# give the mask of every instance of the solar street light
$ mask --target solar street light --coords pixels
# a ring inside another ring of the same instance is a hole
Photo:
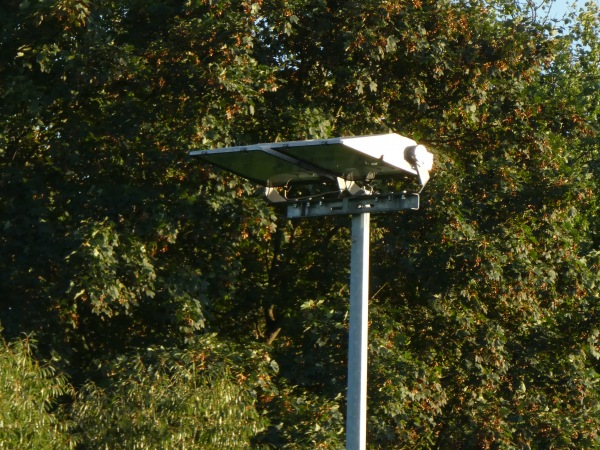
[[[433,155],[413,140],[396,134],[379,135],[284,142],[231,147],[209,150],[193,150],[190,155],[255,182],[265,187],[265,197],[272,203],[286,205],[288,218],[312,217],[343,214],[352,215],[348,379],[346,427],[346,449],[351,450],[366,449],[366,395],[367,379],[369,259],[370,214],[419,208],[419,195],[428,181],[433,165]],[[407,177],[418,180],[420,187],[419,192],[377,193],[373,186],[375,182]],[[307,195],[290,195],[291,191],[303,192],[316,186],[321,189]]]
[[[304,203],[302,217],[332,213],[345,214],[353,212],[343,204],[333,201],[329,212],[329,200],[345,196],[368,196],[372,199],[373,183],[401,177],[418,178],[422,189],[429,179],[429,172],[432,168],[433,156],[423,146],[408,138],[395,134],[370,136],[344,137],[316,140],[284,142],[191,151],[191,155],[264,186],[267,199],[274,203],[295,203],[306,198],[290,196],[289,192],[300,187],[322,187],[321,191],[309,196],[313,201],[318,198],[321,202]],[[298,217],[297,210],[288,209],[288,217]],[[372,204],[370,212],[377,212],[377,207]],[[414,198],[409,207],[414,209]],[[323,201],[328,201],[323,209]],[[317,209],[310,208],[319,205]]]

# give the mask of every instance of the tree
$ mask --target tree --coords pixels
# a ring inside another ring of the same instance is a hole
[[[202,282],[219,270],[209,256],[218,254],[217,226],[237,208],[224,188],[231,182],[202,169],[190,170],[187,160],[187,148],[209,139],[206,134],[219,133],[211,139],[236,139],[230,118],[239,115],[249,118],[248,108],[238,110],[240,102],[251,102],[259,90],[269,88],[268,71],[252,62],[249,44],[238,46],[252,30],[252,20],[246,18],[243,4],[211,6],[207,1],[182,8],[174,2],[67,2],[30,2],[9,4],[3,18],[3,63],[2,114],[7,119],[3,126],[2,177],[4,232],[1,243],[5,269],[2,275],[5,304],[3,320],[8,334],[51,326],[52,345],[103,352],[129,341],[174,339],[179,342],[204,326]]]
[[[597,67],[597,43],[581,48],[581,63],[573,64],[569,37],[551,37],[551,26],[533,21],[514,2],[361,2],[350,5],[309,1],[266,21],[270,30],[282,30],[265,51],[274,51],[273,60],[280,60],[287,80],[285,101],[305,102],[306,119],[325,117],[320,123],[334,135],[373,133],[389,127],[425,142],[437,152],[438,170],[425,195],[430,200],[419,215],[378,219],[379,234],[375,249],[378,301],[373,310],[370,445],[425,448],[596,445],[597,394],[593,386],[597,377],[595,330],[589,329],[597,308],[598,243],[594,226],[597,214],[597,185],[592,176],[597,157],[597,77],[594,70],[580,78],[574,74],[584,67]],[[572,92],[552,107],[542,100],[551,94],[551,76]],[[584,16],[586,42],[597,42],[593,11]],[[571,83],[570,76],[585,81]]]
[[[599,245],[598,230],[598,14],[594,6],[573,18],[575,26],[559,34],[527,5],[511,0],[469,1],[389,0],[190,1],[5,1],[0,8],[0,190],[0,270],[3,334],[9,341],[23,333],[35,332],[40,342],[37,358],[55,357],[54,365],[69,375],[78,394],[69,411],[84,442],[147,439],[148,446],[167,442],[168,426],[152,428],[156,405],[147,392],[161,392],[166,417],[177,422],[187,442],[198,442],[190,412],[209,409],[210,398],[199,404],[184,381],[194,378],[199,393],[212,382],[243,400],[227,409],[217,401],[216,413],[249,420],[248,428],[240,426],[240,442],[271,446],[339,447],[343,439],[349,243],[346,217],[288,222],[256,196],[250,183],[187,158],[187,150],[257,142],[378,133],[394,130],[424,143],[436,154],[436,171],[423,196],[420,212],[373,218],[369,441],[372,448],[591,447],[598,444],[597,338]],[[190,375],[187,363],[207,348],[218,349],[215,365],[197,378]],[[261,394],[253,398],[268,359],[280,365]],[[98,416],[127,426],[131,433],[101,427]],[[138,417],[118,399],[123,395],[143,405]],[[167,387],[182,386],[179,407]],[[235,382],[239,373],[253,381]],[[94,424],[93,435],[81,431]]]

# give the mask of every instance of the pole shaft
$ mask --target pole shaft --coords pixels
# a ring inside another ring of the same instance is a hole
[[[346,435],[346,450],[365,450],[366,444],[367,375],[368,325],[369,258],[370,213],[352,215],[352,227],[350,293],[348,381],[347,400]]]

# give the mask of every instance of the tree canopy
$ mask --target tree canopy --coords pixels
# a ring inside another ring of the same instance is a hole
[[[188,150],[266,142],[397,132],[428,146],[437,164],[417,211],[372,217],[368,436],[369,448],[591,448],[600,446],[600,200],[600,11],[595,1],[559,21],[545,16],[550,1],[484,0],[220,0],[5,0],[0,6],[0,315],[2,342],[0,349],[0,448],[184,448],[338,448],[343,446],[348,322],[349,219],[345,217],[290,221],[256,194],[251,183],[189,158]]]

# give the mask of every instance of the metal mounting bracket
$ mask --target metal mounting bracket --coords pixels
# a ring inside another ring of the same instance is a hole
[[[349,215],[367,213],[373,214],[391,212],[403,210],[419,210],[419,194],[415,193],[405,193],[375,195],[355,196],[338,199],[310,199],[299,201],[288,201],[287,212],[287,218],[298,218],[324,216],[339,215]]]

